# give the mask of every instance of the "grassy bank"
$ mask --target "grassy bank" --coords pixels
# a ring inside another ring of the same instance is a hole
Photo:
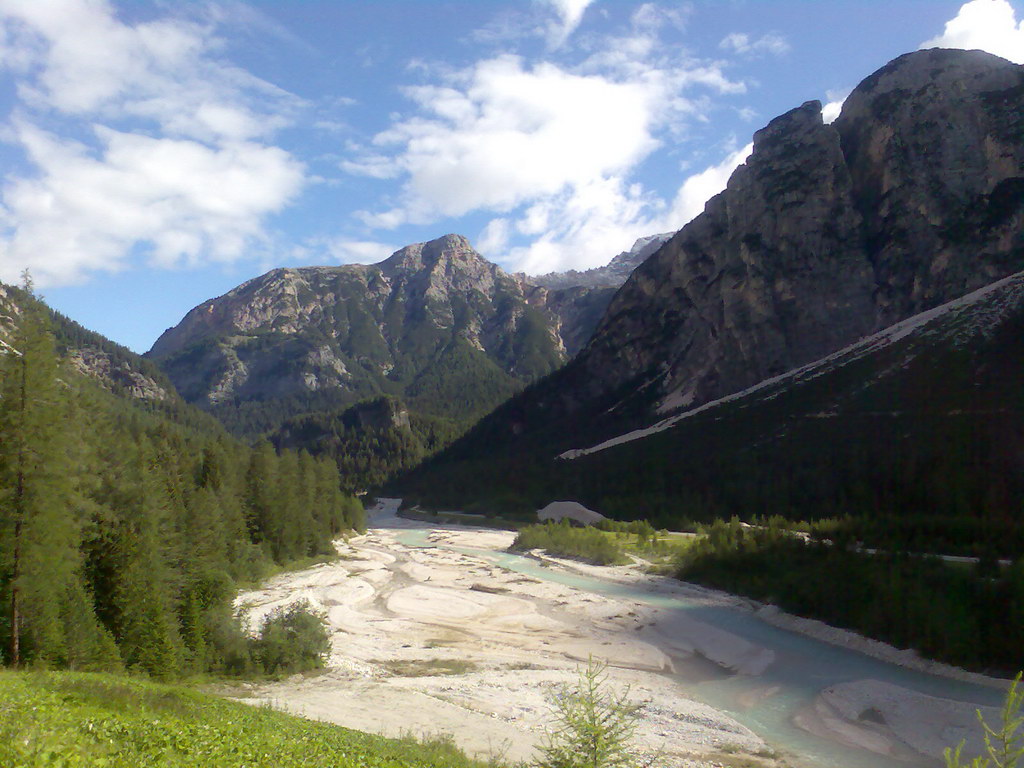
[[[614,535],[591,527],[571,527],[566,520],[561,523],[546,523],[527,526],[521,529],[511,547],[512,551],[526,551],[534,549],[542,549],[553,555],[578,559],[600,565],[624,564],[630,562]]]
[[[559,523],[549,522],[522,527],[511,548],[515,552],[542,549],[553,555],[578,559],[600,565],[617,565],[631,562],[628,555],[635,555],[647,561],[657,571],[671,571],[674,564],[694,540],[691,535],[656,530],[645,521],[627,523],[605,520],[596,527],[575,527],[564,521]]]
[[[637,556],[649,563],[653,572],[670,573],[674,571],[676,563],[696,538],[695,534],[657,530],[646,521],[642,520],[627,522],[611,520],[603,520],[598,523],[596,527],[607,534],[624,553]]]
[[[0,764],[6,768],[80,767],[127,768],[170,766],[185,768],[323,768],[436,768],[474,768],[484,765],[468,759],[444,739],[427,745],[410,740],[394,740],[308,720],[264,708],[253,708],[190,689],[111,675],[63,672],[1,672],[0,677]]]

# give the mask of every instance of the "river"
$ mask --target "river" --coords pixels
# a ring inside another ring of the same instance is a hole
[[[798,768],[906,768],[910,766],[938,766],[941,762],[908,751],[898,758],[878,754],[809,732],[795,723],[800,716],[807,717],[820,693],[831,686],[865,680],[879,681],[922,694],[979,706],[999,706],[1005,693],[995,688],[916,671],[766,623],[751,611],[730,607],[711,607],[669,594],[660,594],[645,588],[547,567],[535,559],[506,552],[450,547],[454,551],[482,558],[501,567],[532,578],[555,582],[581,590],[687,613],[702,622],[737,635],[774,652],[776,660],[758,676],[719,674],[703,680],[680,674],[679,681],[687,696],[726,712],[784,754]],[[396,539],[404,545],[414,547],[437,546],[427,540],[427,529],[414,529],[401,532]],[[947,729],[953,744],[961,737],[959,729]]]

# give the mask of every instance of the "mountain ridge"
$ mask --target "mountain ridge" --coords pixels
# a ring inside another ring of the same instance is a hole
[[[612,285],[539,286],[522,274],[509,274],[474,250],[466,238],[452,234],[403,247],[378,264],[274,269],[196,307],[158,339],[146,357],[160,364],[186,399],[213,413],[236,435],[268,438],[275,446],[301,448],[335,457],[350,490],[381,484],[390,472],[407,468],[452,440],[475,420],[523,387],[564,363],[583,346],[617,288]],[[642,252],[621,253],[615,269],[621,272],[659,243],[657,236],[639,241]],[[406,414],[399,420],[362,418],[383,408]]]
[[[606,287],[617,288],[625,282],[634,269],[660,248],[675,232],[671,232],[640,237],[636,240],[631,248],[616,255],[605,265],[579,271],[572,269],[565,272],[551,272],[539,275],[523,275],[526,281],[545,288],[592,287]]]
[[[480,415],[520,387],[559,366],[583,346],[615,290],[614,286],[542,286],[519,274],[509,274],[476,252],[465,237],[452,234],[403,247],[378,264],[274,269],[192,309],[177,326],[166,330],[146,355],[165,369],[187,400],[211,408],[284,397],[295,399],[292,413],[302,409],[298,402],[306,394],[318,394],[339,407],[381,395],[405,397],[415,403],[423,378],[444,381],[460,376],[460,366],[478,370],[467,375],[488,380],[495,393],[482,395],[469,405],[470,414]],[[478,386],[465,378],[461,386]]]
[[[558,459],[571,460],[653,435],[671,428],[680,422],[721,405],[755,396],[767,390],[766,398],[775,397],[770,392],[791,383],[796,384],[827,374],[833,369],[873,353],[918,333],[925,335],[935,332],[933,328],[947,322],[946,315],[971,312],[972,306],[996,297],[998,309],[974,324],[973,333],[984,333],[983,325],[986,321],[996,328],[1002,320],[1008,304],[1024,305],[1024,270],[984,286],[968,294],[902,320],[857,341],[820,359],[757,383],[745,389],[681,412],[649,427],[611,438],[599,444],[584,448],[571,449],[558,455]],[[998,300],[1005,293],[1007,300]],[[679,410],[670,406],[664,410]]]
[[[975,555],[992,552],[1015,558],[1023,541],[1018,512],[1024,493],[1024,452],[1024,347],[1024,272],[1019,272],[939,307],[917,314],[812,364],[703,405],[668,416],[655,424],[593,443],[578,441],[555,457],[567,424],[553,421],[545,431],[525,430],[519,444],[501,440],[501,426],[487,420],[444,452],[396,481],[392,490],[428,507],[456,508],[468,498],[485,505],[491,501],[537,509],[552,498],[572,498],[612,518],[645,518],[660,526],[676,527],[734,517],[749,521],[778,515],[790,521],[843,520],[862,535],[918,542],[910,550]],[[506,413],[517,405],[512,399],[498,410]]]
[[[129,399],[168,406],[184,405],[172,384],[156,365],[125,347],[112,341],[53,310],[21,288],[0,284],[0,346],[9,350],[14,349],[8,344],[16,318],[23,310],[23,305],[29,302],[39,302],[50,317],[59,353],[75,371],[95,381],[106,390]]]
[[[514,492],[502,477],[536,477],[549,496],[528,499],[530,505],[565,496],[601,507],[603,473],[623,471],[637,504],[630,516],[663,515],[657,490],[641,490],[636,479],[644,476],[653,489],[674,487],[673,470],[655,450],[694,461],[729,463],[711,443],[695,454],[698,431],[719,409],[703,410],[684,431],[669,429],[632,445],[668,477],[657,477],[629,459],[617,471],[598,455],[627,450],[624,445],[554,466],[554,458],[690,412],[811,364],[890,326],[1019,272],[1024,266],[1024,172],[1024,68],[985,53],[935,49],[901,56],[868,78],[852,92],[841,116],[831,125],[823,123],[820,102],[810,101],[776,118],[755,134],[754,151],[700,214],[643,263],[615,295],[590,341],[571,362],[504,404],[426,466],[398,483],[397,489],[431,496],[424,483],[480,494],[470,476],[485,476],[494,493]],[[926,383],[914,378],[902,396],[913,403]],[[865,434],[856,434],[857,451],[872,451]],[[441,502],[448,507],[461,502],[453,492]],[[723,435],[726,454],[739,448]],[[531,481],[523,479],[523,495],[531,496]],[[846,375],[871,369],[848,365]],[[979,357],[971,365],[996,365]],[[761,434],[750,424],[740,431]]]
[[[894,322],[1017,271],[1024,260],[1024,197],[1010,194],[1024,185],[1024,109],[1006,109],[1007,100],[1024,107],[1024,68],[988,54],[935,49],[908,54],[891,63],[853,90],[843,114],[831,125],[822,123],[820,102],[810,101],[774,119],[755,135],[753,153],[699,215],[638,268],[617,293],[587,346],[536,393],[515,403],[521,415],[509,430],[519,435],[526,421],[555,420],[582,409],[600,420],[627,413],[640,422],[673,397],[692,408],[805,364]],[[967,217],[987,221],[978,238],[966,241],[957,225]],[[931,84],[914,92],[899,86],[902,78],[915,85],[925,71]],[[850,172],[846,154],[873,171]],[[951,155],[945,175],[928,166]],[[889,102],[896,97],[909,100],[897,110]],[[982,150],[957,149],[961,141]],[[876,187],[876,178],[886,178],[887,188]],[[880,110],[893,117],[873,117]],[[974,90],[959,87],[966,80]]]

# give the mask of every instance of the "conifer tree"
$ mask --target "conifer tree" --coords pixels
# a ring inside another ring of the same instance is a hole
[[[0,579],[7,607],[7,660],[14,667],[28,658],[58,653],[67,641],[61,619],[61,605],[78,573],[78,537],[67,458],[67,384],[58,378],[59,369],[54,342],[46,317],[31,295],[31,283],[26,279],[25,292],[30,297],[21,310],[12,342],[0,361],[0,544],[3,558]]]
[[[127,502],[123,507],[119,538],[114,545],[117,563],[113,598],[116,606],[117,637],[126,664],[156,677],[166,677],[178,671],[181,663],[182,643],[173,603],[176,596],[175,574],[168,566],[165,552],[168,527],[166,523],[170,502],[166,481],[155,468],[152,447],[144,439],[140,443],[133,470],[127,478],[130,484]]]
[[[279,456],[268,442],[250,449],[201,421],[179,418],[156,407],[112,394],[102,384],[59,365],[45,307],[28,293],[18,296],[15,330],[0,352],[0,659],[13,664],[36,663],[78,669],[132,668],[161,678],[201,669],[242,671],[248,667],[246,641],[232,615],[232,598],[238,583],[260,577],[271,559],[282,562],[309,554],[331,551],[331,539],[362,517],[361,504],[341,494],[336,464],[284,449]]]
[[[277,462],[273,447],[267,442],[261,442],[251,452],[245,483],[245,518],[250,537],[253,542],[263,545],[266,552],[271,554],[270,533],[274,527],[277,512],[275,508],[275,491]]]
[[[286,562],[309,554],[307,547],[307,534],[313,527],[309,509],[303,507],[303,495],[300,491],[301,480],[299,458],[295,451],[284,450],[278,458],[278,482],[276,488],[276,516],[273,535],[273,550],[275,561]]]

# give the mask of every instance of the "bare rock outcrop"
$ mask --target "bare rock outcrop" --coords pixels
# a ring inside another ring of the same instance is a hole
[[[447,235],[432,241],[406,246],[378,264],[276,269],[190,311],[179,325],[166,331],[147,354],[161,365],[187,400],[209,406],[331,393],[333,406],[382,395],[396,395],[419,401],[430,411],[456,414],[461,400],[469,413],[494,405],[517,389],[559,366],[583,346],[611,297],[612,290],[580,287],[545,289],[486,260],[460,235]]]
[[[726,190],[708,202],[706,210],[635,271],[611,303],[597,331],[566,377],[584,393],[560,398],[571,411],[608,394],[627,392],[664,410],[699,405],[821,357],[872,332],[1024,268],[1024,68],[980,51],[935,50],[903,55],[862,82],[848,98],[841,116],[831,125],[823,124],[819,102],[809,102],[783,115],[755,134],[753,155],[732,175]]]

